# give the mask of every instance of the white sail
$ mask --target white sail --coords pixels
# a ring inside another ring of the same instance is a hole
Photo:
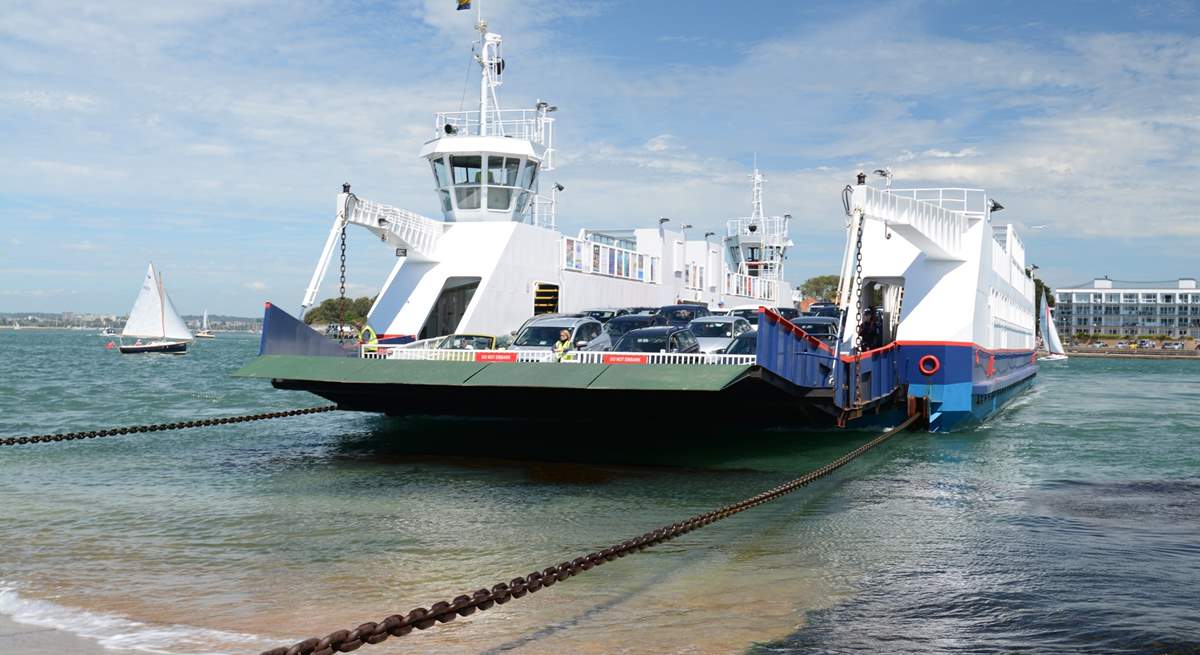
[[[1043,291],[1042,300],[1041,333],[1044,347],[1050,354],[1065,356],[1065,349],[1064,349],[1056,329],[1045,292]]]
[[[175,309],[151,263],[148,267],[141,289],[122,332],[122,336],[141,338],[165,339],[190,341],[193,337]]]
[[[189,341],[194,337],[176,310],[159,277],[158,288],[161,295],[163,308],[163,335],[166,339]]]
[[[208,331],[207,312],[206,308],[203,312],[202,322],[201,329],[203,331]]]
[[[130,312],[121,336],[144,338],[164,338],[162,315],[162,304],[156,275],[152,262],[148,267],[141,289]]]

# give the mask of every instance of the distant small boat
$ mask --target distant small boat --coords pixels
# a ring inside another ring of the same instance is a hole
[[[1039,361],[1058,361],[1068,359],[1056,329],[1046,295],[1043,290],[1042,301],[1041,332],[1042,341],[1047,354],[1040,356]]]
[[[98,336],[111,337],[120,335],[111,327],[105,327],[98,334]]]
[[[206,338],[210,339],[215,337],[214,333],[208,328],[207,311],[205,308],[203,315],[201,329],[195,334],[195,338]]]
[[[162,281],[151,263],[148,267],[141,290],[135,302],[121,335],[120,352],[124,354],[147,353],[165,353],[184,354],[193,337],[171,302]],[[136,340],[131,345],[124,342],[128,337]]]
[[[12,329],[15,330],[20,330],[21,328],[19,322],[14,321],[13,324]]]

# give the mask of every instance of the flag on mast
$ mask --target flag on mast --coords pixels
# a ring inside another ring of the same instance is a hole
[[[457,5],[456,10],[469,10],[471,7],[471,0],[457,0]]]

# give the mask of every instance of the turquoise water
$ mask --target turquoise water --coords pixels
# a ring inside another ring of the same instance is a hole
[[[806,490],[508,605],[362,652],[660,653],[959,652],[1193,652],[1200,636],[1200,369],[1192,362],[1075,359],[1042,367],[1037,386],[983,428],[949,435],[907,434]],[[529,572],[764,489],[835,457],[870,436],[847,433],[734,435],[715,447],[657,449],[650,433],[639,464],[559,462],[553,445],[541,449],[543,462],[454,453],[456,434],[493,432],[498,442],[530,440],[520,429],[394,421],[370,415],[333,413],[252,424],[0,449],[0,612],[30,624],[66,626],[111,648],[164,653],[243,653],[380,618]],[[87,332],[0,331],[0,437],[319,405],[319,398],[228,376],[257,350],[251,335],[221,335],[183,356],[120,356]],[[637,430],[636,421],[612,412],[596,417],[616,430]]]

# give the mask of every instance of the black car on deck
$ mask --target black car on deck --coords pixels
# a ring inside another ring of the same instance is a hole
[[[612,318],[605,325],[604,332],[608,334],[614,344],[621,337],[626,333],[635,329],[668,325],[665,317],[654,314],[633,313]]]
[[[724,354],[732,354],[753,355],[757,354],[757,330],[751,330],[736,337],[724,351]]]
[[[658,315],[664,317],[668,324],[681,327],[685,327],[697,318],[705,317],[711,315],[710,310],[705,305],[682,304],[662,306],[658,311]]]
[[[612,350],[616,352],[632,352],[655,353],[661,352],[676,353],[697,353],[700,349],[696,338],[690,330],[684,327],[669,325],[636,329],[625,333],[616,343]]]

